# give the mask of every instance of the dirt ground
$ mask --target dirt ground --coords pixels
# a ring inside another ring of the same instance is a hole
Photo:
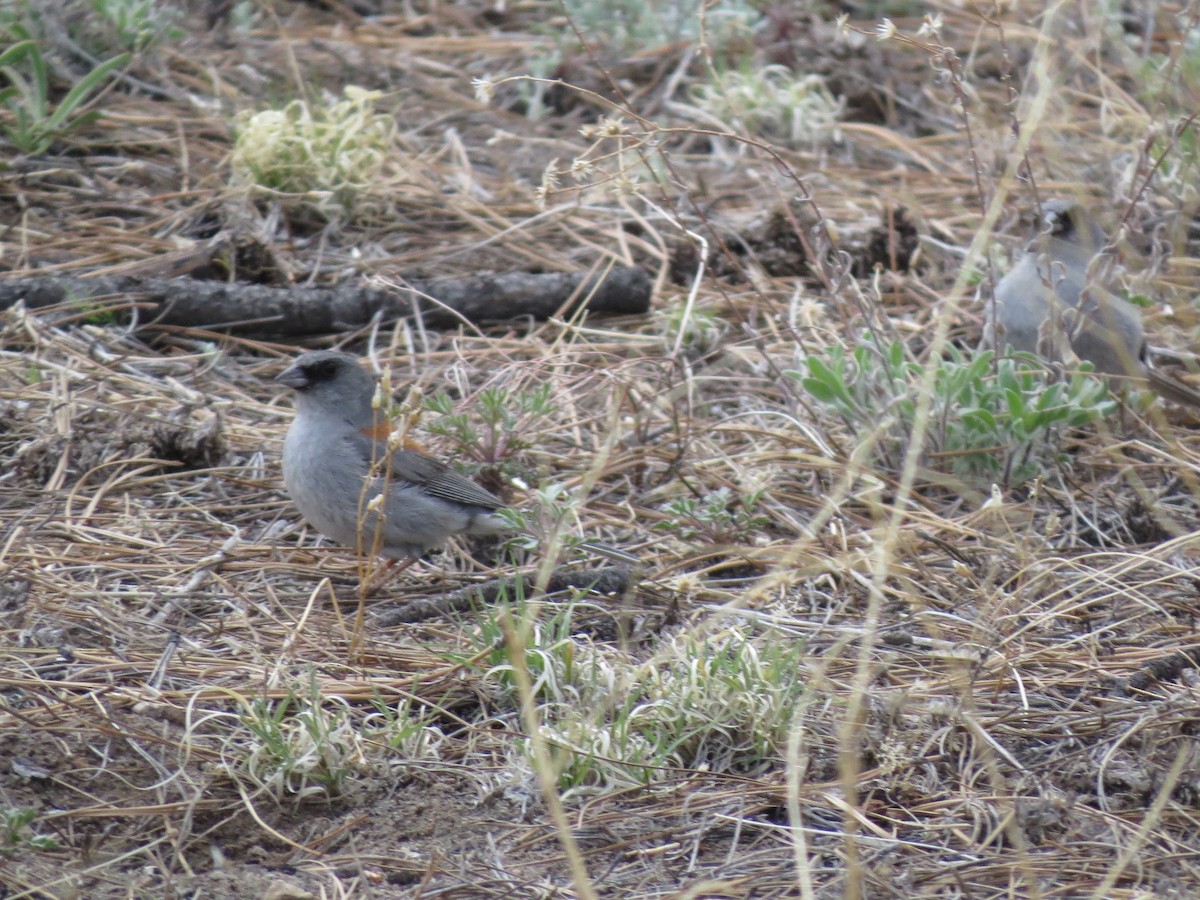
[[[1200,895],[1200,761],[1197,657],[1199,412],[1160,400],[1124,398],[1115,413],[1058,431],[1034,478],[981,463],[966,476],[948,435],[960,409],[896,437],[899,404],[868,410],[870,429],[790,375],[839,348],[895,346],[916,371],[979,345],[989,290],[1029,235],[1038,199],[1063,195],[1088,204],[1120,247],[1113,279],[1140,304],[1153,343],[1184,351],[1198,346],[1200,3],[792,3],[632,4],[273,1],[174,5],[92,107],[101,114],[32,153],[0,138],[0,898],[685,897],[1185,898]],[[285,495],[278,462],[292,401],[273,380],[300,348],[338,346],[373,359],[424,444],[528,513],[539,550],[457,541],[368,599],[358,593],[369,563],[307,530]],[[298,309],[318,286],[395,294],[433,278],[462,279],[486,298],[496,272],[595,277],[631,269],[636,314],[581,309],[567,289],[551,316],[454,312],[451,326],[379,315],[315,334],[297,315],[171,318],[203,286],[270,288]],[[303,100],[316,111],[348,97],[347,85],[371,93],[327,164],[346,167],[356,140],[368,149],[338,189],[255,188],[238,142],[255,113]],[[116,48],[91,3],[0,3],[7,44],[30,32],[45,53],[54,103]],[[573,536],[594,537],[637,556],[634,568],[571,549]],[[538,575],[567,566],[606,587],[539,591]],[[110,294],[80,299],[89,278],[126,279]]]

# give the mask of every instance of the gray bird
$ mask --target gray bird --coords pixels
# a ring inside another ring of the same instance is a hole
[[[376,383],[353,356],[333,351],[315,351],[303,353],[275,380],[295,390],[297,412],[284,442],[282,462],[285,485],[298,510],[314,529],[337,543],[358,548],[361,554],[377,553],[392,562],[401,561],[393,576],[456,534],[485,535],[512,532],[511,526],[497,513],[505,504],[493,494],[408,442],[396,448],[387,446],[391,427],[383,411],[372,406]],[[585,542],[581,545],[621,562],[637,563],[637,558],[603,544]]]
[[[1043,206],[1042,228],[1030,241],[1012,269],[1000,280],[995,289],[996,315],[1001,341],[996,341],[989,322],[985,334],[985,346],[1009,346],[1015,351],[1032,353],[1049,360],[1058,360],[1067,342],[1077,358],[1091,362],[1100,374],[1128,377],[1151,387],[1166,398],[1200,408],[1200,393],[1152,367],[1139,309],[1088,278],[1089,264],[1107,243],[1105,233],[1081,205],[1065,200],[1049,200]]]

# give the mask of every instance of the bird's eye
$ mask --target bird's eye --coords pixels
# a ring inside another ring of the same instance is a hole
[[[329,380],[334,377],[336,370],[336,362],[333,360],[322,360],[308,367],[308,373],[311,379],[317,381]]]
[[[1050,233],[1060,235],[1071,232],[1074,228],[1074,221],[1069,211],[1057,211],[1050,214],[1049,219]]]

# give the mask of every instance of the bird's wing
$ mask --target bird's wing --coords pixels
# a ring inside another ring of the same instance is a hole
[[[414,450],[394,450],[391,457],[391,470],[393,478],[413,483],[434,496],[450,501],[494,511],[504,506],[503,502],[493,494],[439,460]]]
[[[1130,303],[1097,285],[1089,285],[1080,296],[1079,313],[1071,344],[1079,357],[1092,362],[1098,373],[1141,377],[1145,370],[1146,355],[1145,340],[1140,311]]]
[[[390,475],[393,480],[407,482],[440,499],[488,510],[496,510],[506,505],[490,492],[435,458],[415,449],[396,448],[390,452]],[[385,459],[389,458],[387,440],[377,436],[381,428],[358,431],[351,434],[350,439],[367,466],[378,465]]]

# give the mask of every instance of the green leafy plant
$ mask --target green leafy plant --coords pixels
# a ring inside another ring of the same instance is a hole
[[[554,606],[545,620],[531,624],[523,654],[524,664],[528,669],[536,702],[555,705],[572,703],[591,684],[596,674],[592,667],[605,665],[602,655],[584,638],[574,635],[574,601]],[[477,652],[471,657],[486,667],[485,677],[495,691],[497,700],[514,707],[520,702],[504,620],[509,614],[518,619],[527,613],[524,596],[519,594],[487,609],[481,617],[472,643]]]
[[[468,663],[482,669],[482,682],[497,704],[515,709],[520,703],[515,666],[526,668],[543,733],[551,743],[559,786],[567,795],[606,787],[648,784],[671,775],[678,768],[703,768],[718,772],[754,773],[779,763],[788,732],[809,691],[805,676],[804,643],[792,635],[748,625],[728,628],[708,635],[683,634],[663,643],[649,660],[640,660],[612,648],[599,648],[580,630],[577,605],[569,601],[529,628],[520,660],[513,659],[500,613],[493,607],[479,621]],[[515,604],[512,613],[521,616],[521,604]]]
[[[440,393],[426,398],[425,407],[440,417],[428,426],[430,432],[449,438],[455,442],[460,452],[487,465],[495,465],[531,446],[530,437],[540,421],[552,417],[557,408],[552,383],[543,383],[527,391],[495,387],[482,389],[476,397],[479,425],[466,414],[457,410],[455,402],[448,394]]]
[[[750,0],[727,0],[721,3],[705,3],[701,0],[670,0],[650,4],[642,0],[565,0],[564,7],[573,24],[586,39],[601,40],[604,47],[621,54],[633,53],[683,40],[696,40],[701,34],[701,11],[705,14],[706,37],[711,45],[720,46],[736,35],[747,35],[763,14]]]
[[[371,701],[372,711],[364,716],[361,727],[362,734],[388,751],[388,757],[398,753],[406,760],[426,759],[435,758],[446,740],[445,734],[431,722],[432,713],[422,708],[411,698],[405,698],[391,705],[379,699]]]
[[[744,628],[731,628],[708,636],[682,635],[663,645],[648,663],[616,669],[607,661],[599,661],[576,639],[574,656],[558,654],[572,662],[569,678],[565,665],[560,671],[567,703],[544,706],[545,733],[554,746],[560,788],[568,794],[605,787],[650,784],[681,768],[749,775],[780,763],[789,730],[807,696],[803,643],[788,635],[770,631],[755,634]]]
[[[569,523],[576,519],[578,512],[577,500],[562,482],[550,482],[537,486],[521,503],[520,507],[511,507],[500,510],[500,514],[507,522],[512,534],[503,544],[512,554],[512,561],[517,564],[525,553],[535,551],[539,546],[548,547],[552,541],[558,547],[570,550],[578,547],[587,541],[575,535]]]
[[[38,816],[38,809],[30,807],[7,807],[0,810],[0,855],[11,858],[26,850],[47,851],[58,849],[57,841],[52,837],[31,832],[31,826]]]
[[[715,349],[730,328],[727,318],[713,310],[693,307],[683,301],[656,311],[654,315],[663,331],[664,342],[670,349],[676,346],[685,347],[691,356],[698,357]]]
[[[46,152],[57,139],[98,117],[98,111],[79,112],[80,108],[97,92],[113,70],[125,65],[131,57],[126,52],[99,64],[73,87],[56,106],[51,103],[47,68],[39,46],[20,24],[11,24],[8,30],[21,39],[0,54],[0,71],[10,84],[0,91],[0,104],[8,109],[14,119],[2,124],[6,135],[21,152],[34,155]]]
[[[1033,356],[1019,354],[994,361],[991,350],[966,355],[951,347],[946,358],[935,363],[929,425],[920,463],[928,468],[972,482],[1018,484],[1037,476],[1063,459],[1062,438],[1066,430],[1085,426],[1114,413],[1116,404],[1103,382],[1091,375],[1087,365],[1061,380],[1051,380],[1043,366]],[[876,463],[896,474],[910,446],[925,366],[907,358],[903,344],[897,342],[881,351],[865,341],[852,351],[834,346],[827,354],[806,358],[803,370],[789,372],[815,401],[844,419],[859,444],[872,443]]]
[[[151,0],[91,0],[91,8],[112,33],[114,42],[125,50],[142,53],[149,50],[164,39],[177,40],[184,36],[184,32],[175,24],[181,16],[180,11],[169,4]]]
[[[719,119],[736,118],[749,134],[796,147],[809,147],[839,140],[837,124],[843,112],[844,102],[833,95],[822,76],[810,73],[799,74],[782,65],[752,65],[748,62],[739,69],[720,73],[714,81],[698,83],[692,92],[693,101],[700,107]]]
[[[716,55],[722,55],[727,47],[749,46],[749,40],[763,20],[761,5],[751,0],[723,0],[716,2],[701,0],[660,0],[651,4],[640,0],[564,0],[562,7],[571,23],[566,28],[560,20],[544,17],[538,31],[545,39],[533,43],[525,74],[509,80],[521,108],[530,119],[539,119],[553,112],[545,103],[547,89],[557,86],[554,73],[579,53],[577,36],[611,60],[637,56],[655,48],[703,39]]]
[[[701,538],[715,544],[735,543],[768,524],[770,518],[757,512],[764,492],[760,490],[736,497],[729,488],[723,487],[702,497],[689,496],[671,500],[660,508],[671,517],[657,524],[656,528],[674,533],[685,539]]]
[[[356,729],[346,702],[338,697],[323,697],[314,677],[307,695],[291,690],[286,698],[278,701],[256,700],[250,702],[240,717],[242,726],[253,736],[244,749],[237,770],[278,798],[290,797],[298,801],[337,796],[342,793],[347,778],[363,761],[363,738]]]
[[[345,213],[353,209],[361,197],[375,194],[394,139],[396,126],[393,116],[375,111],[374,104],[383,94],[348,85],[343,91],[343,99],[323,106],[300,100],[291,101],[283,109],[240,113],[235,122],[236,136],[230,164],[237,178],[262,190],[290,195],[326,214]]]

